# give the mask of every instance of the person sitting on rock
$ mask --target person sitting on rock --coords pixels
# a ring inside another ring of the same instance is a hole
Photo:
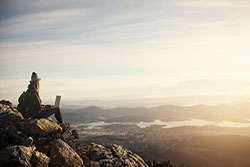
[[[33,72],[32,74],[30,83],[26,92],[23,92],[19,98],[19,100],[18,98],[19,103],[17,107],[24,117],[25,118],[46,118],[54,114],[58,122],[59,122],[61,126],[63,123],[62,115],[59,107],[55,107],[50,105],[47,105],[45,106],[41,104],[42,102],[40,96],[40,82],[41,78],[39,77],[37,73]]]

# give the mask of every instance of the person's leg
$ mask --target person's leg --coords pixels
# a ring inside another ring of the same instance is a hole
[[[58,122],[61,123],[63,122],[61,113],[59,108],[47,108],[44,110],[40,111],[37,117],[40,118],[46,118],[54,114]]]
[[[59,123],[63,123],[62,115],[60,109],[61,108],[57,108],[56,112],[54,114]]]

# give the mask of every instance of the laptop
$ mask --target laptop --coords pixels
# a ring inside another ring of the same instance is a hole
[[[56,95],[55,104],[54,106],[57,107],[59,107],[60,103],[61,97],[60,95]]]

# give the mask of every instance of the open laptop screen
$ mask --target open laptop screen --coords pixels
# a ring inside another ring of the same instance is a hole
[[[55,101],[55,107],[59,107],[61,98],[61,96],[57,95]]]

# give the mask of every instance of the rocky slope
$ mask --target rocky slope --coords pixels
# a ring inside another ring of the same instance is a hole
[[[112,145],[108,147],[93,143],[87,144],[80,144],[77,142],[79,138],[77,132],[69,126],[63,126],[63,128],[49,118],[35,119],[24,119],[21,113],[13,106],[11,102],[2,100],[0,103],[0,166],[19,166],[28,167],[32,166],[43,167],[49,166],[54,167],[85,167],[148,167],[148,166],[141,157],[118,145]]]

